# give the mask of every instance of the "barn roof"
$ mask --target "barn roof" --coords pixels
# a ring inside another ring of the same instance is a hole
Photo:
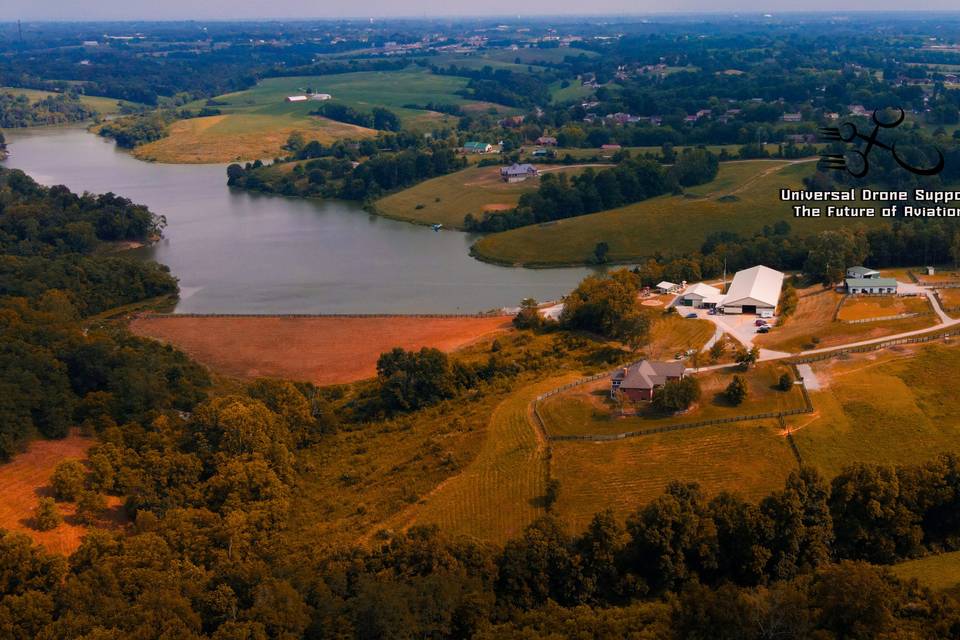
[[[756,304],[775,308],[778,303],[784,275],[780,272],[761,265],[744,270],[736,273],[724,299],[724,306],[739,306]]]

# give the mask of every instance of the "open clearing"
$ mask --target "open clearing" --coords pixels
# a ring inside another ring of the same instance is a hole
[[[942,590],[953,589],[960,586],[960,551],[933,555],[896,564],[890,568],[899,578],[906,580],[915,579],[921,584],[935,590]]]
[[[937,290],[937,294],[945,311],[955,311],[960,310],[960,288],[953,287],[955,288],[945,288]]]
[[[142,106],[135,103],[99,96],[80,95],[79,98],[82,104],[97,111],[101,116],[106,115],[113,115],[119,113],[121,103],[130,107],[137,107]],[[31,102],[35,102],[52,95],[58,95],[58,92],[12,87],[0,87],[0,92],[26,95]]]
[[[518,183],[506,183],[499,178],[500,166],[481,167],[470,167],[454,173],[431,179],[378,200],[375,204],[377,213],[390,217],[425,224],[439,223],[452,228],[463,228],[464,217],[469,213],[481,219],[484,212],[511,209],[515,207],[522,194],[536,190],[541,182],[537,177]],[[579,172],[581,168],[548,167],[548,171],[572,174]]]
[[[916,313],[923,314],[932,312],[928,299],[922,296],[908,297],[892,296],[850,296],[845,299],[837,315],[837,320],[860,320],[884,317],[908,313]]]
[[[823,388],[810,394],[816,413],[811,416],[794,416],[787,420],[805,462],[832,477],[847,465],[859,462],[885,464],[918,464],[946,452],[960,452],[960,397],[956,392],[956,372],[960,366],[960,349],[940,343],[908,347],[897,347],[844,359],[836,358],[811,365]]]
[[[580,386],[547,399],[540,404],[540,411],[550,435],[606,435],[651,429],[667,425],[799,409],[804,407],[801,391],[797,385],[785,392],[775,388],[781,374],[789,372],[789,367],[777,362],[766,362],[743,372],[738,366],[694,374],[701,387],[701,400],[689,410],[681,414],[666,416],[652,409],[649,403],[625,403],[624,411],[633,415],[620,416],[619,407],[609,397],[609,379],[605,378]],[[747,398],[739,407],[732,405],[721,395],[735,374],[746,378],[749,391]]]
[[[734,423],[608,442],[553,442],[552,475],[560,481],[559,499],[555,508],[558,514],[577,530],[583,530],[596,512],[610,507],[620,520],[661,494],[670,481],[697,482],[708,496],[724,491],[736,492],[750,499],[757,499],[782,486],[787,475],[798,466],[775,421],[771,421]]]
[[[95,443],[94,439],[81,436],[75,432],[65,438],[58,440],[33,440],[26,451],[16,456],[8,463],[0,465],[0,486],[3,492],[3,498],[0,502],[0,528],[25,533],[52,552],[68,555],[76,549],[87,528],[74,520],[75,508],[74,503],[57,503],[65,522],[53,530],[40,532],[32,527],[33,514],[40,497],[53,496],[49,484],[50,478],[58,463],[69,459],[80,460],[85,459],[87,452]],[[111,497],[108,501],[113,521],[119,521],[119,500]]]
[[[139,318],[131,322],[130,327],[135,333],[171,343],[214,371],[243,378],[274,377],[311,381],[321,385],[345,383],[370,377],[376,374],[376,362],[380,354],[393,348],[418,349],[425,346],[451,351],[511,326],[508,317],[285,317],[269,316],[191,317],[164,316]]]
[[[327,145],[341,138],[359,138],[375,136],[374,130],[310,115],[300,116],[292,113],[280,115],[246,114],[218,115],[177,121],[171,125],[169,135],[159,140],[137,147],[133,155],[143,160],[172,163],[217,163],[272,158],[284,154],[283,148],[293,131],[299,131],[307,141],[316,140]]]
[[[800,297],[796,313],[786,318],[782,326],[775,327],[770,333],[757,335],[754,339],[755,344],[763,348],[779,351],[791,352],[842,345],[846,343],[872,339],[931,326],[937,324],[937,315],[929,314],[904,319],[851,324],[833,320],[833,316],[842,298],[842,294],[832,291]],[[930,306],[925,299],[918,298],[912,305],[923,304],[928,311]],[[879,315],[892,315],[892,313],[884,312]]]
[[[707,235],[715,231],[731,231],[748,236],[777,221],[788,221],[798,233],[812,233],[849,223],[848,219],[837,218],[795,219],[790,203],[780,201],[778,195],[781,188],[802,188],[801,179],[813,171],[814,163],[810,161],[795,162],[766,160],[722,163],[717,177],[713,182],[690,189],[686,194],[661,196],[613,210],[567,219],[544,225],[534,225],[486,236],[473,245],[472,252],[481,259],[497,263],[533,266],[553,266],[586,263],[598,242],[605,241],[609,246],[608,258],[614,262],[631,262],[661,251],[677,255],[698,249]]]
[[[525,526],[544,513],[542,502],[547,474],[546,443],[540,439],[530,417],[530,404],[536,395],[575,379],[573,375],[524,387],[503,400],[491,414],[480,453],[461,473],[440,486],[418,504],[401,514],[392,524],[406,527],[415,524],[436,524],[449,535],[467,535],[500,544],[520,534]]]

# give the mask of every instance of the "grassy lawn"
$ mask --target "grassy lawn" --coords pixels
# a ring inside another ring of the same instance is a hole
[[[698,249],[706,235],[713,231],[726,230],[749,235],[776,221],[787,220],[798,233],[813,233],[848,222],[838,219],[796,220],[789,204],[779,200],[779,189],[788,187],[799,188],[803,177],[812,172],[813,162],[789,163],[785,161],[747,161],[722,164],[716,179],[712,183],[691,189],[691,193],[678,196],[662,196],[614,210],[563,220],[545,225],[534,225],[484,237],[473,246],[473,253],[481,259],[499,263],[543,266],[585,263],[598,242],[605,241],[610,246],[609,257],[613,262],[628,262],[662,251],[678,254]]]
[[[918,559],[904,562],[895,565],[891,568],[894,574],[900,578],[906,580],[916,579],[919,583],[934,590],[942,590],[953,589],[960,586],[960,551],[933,555]]]
[[[119,113],[121,103],[133,107],[140,106],[135,103],[119,100],[112,98],[98,96],[80,95],[80,102],[86,106],[95,110],[101,115],[111,115]],[[57,95],[56,92],[12,87],[0,87],[0,92],[6,92],[26,95],[31,102],[36,102],[51,95]]]
[[[833,315],[842,297],[839,293],[829,292],[800,298],[797,310],[792,316],[788,317],[783,325],[775,328],[769,333],[755,337],[755,343],[764,348],[780,351],[797,352],[810,349],[827,347],[876,338],[935,325],[938,318],[932,314],[898,320],[853,324],[845,323],[833,320]],[[880,315],[892,315],[887,312]]]
[[[908,313],[928,313],[932,311],[929,302],[926,297],[876,296],[859,296],[846,298],[837,315],[837,320],[859,320],[883,317]]]
[[[652,409],[647,402],[625,407],[628,412],[636,411],[636,415],[620,416],[618,407],[609,397],[609,379],[603,379],[578,387],[547,399],[540,404],[540,412],[551,435],[582,435],[589,434],[606,435],[649,429],[674,424],[798,409],[804,406],[800,389],[796,386],[785,392],[776,388],[780,375],[791,370],[786,366],[776,362],[765,362],[745,372],[735,367],[695,374],[701,386],[701,401],[683,414],[666,416]],[[733,406],[721,395],[735,374],[746,377],[749,390],[747,398],[740,406]]]
[[[340,138],[360,138],[376,135],[374,130],[313,116],[300,117],[290,114],[272,116],[252,113],[243,113],[181,120],[171,124],[169,136],[136,148],[133,155],[144,160],[172,163],[223,163],[258,159],[270,159],[284,154],[283,147],[294,130],[301,132],[307,141],[314,140],[328,144]]]
[[[859,355],[845,360],[835,359],[812,365],[822,387],[821,391],[810,394],[817,412],[811,416],[796,416],[787,420],[805,462],[832,476],[851,463],[910,464],[922,463],[940,453],[960,451],[960,396],[956,393],[955,374],[960,366],[960,349],[942,344],[930,344],[917,347],[891,349]]]
[[[462,228],[465,215],[470,213],[479,218],[484,212],[510,209],[516,206],[522,194],[537,190],[540,179],[533,178],[521,183],[504,183],[499,176],[500,166],[482,167],[469,167],[461,171],[428,180],[379,200],[375,204],[378,213],[394,218],[425,224],[440,223],[449,228]],[[550,172],[577,173],[583,169],[545,166]]]
[[[553,443],[552,475],[560,481],[559,499],[555,507],[557,513],[577,530],[584,529],[595,512],[612,508],[619,519],[623,519],[643,504],[659,496],[670,481],[698,482],[709,496],[724,491],[736,492],[750,499],[757,499],[782,486],[787,475],[797,467],[797,463],[774,421],[735,423],[602,443],[558,442]]]

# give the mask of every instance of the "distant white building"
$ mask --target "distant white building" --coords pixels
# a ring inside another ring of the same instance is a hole
[[[308,97],[305,95],[296,95],[292,96],[287,96],[284,100],[289,103],[307,101]]]
[[[759,265],[736,273],[730,286],[719,307],[727,314],[755,313],[759,315],[772,315],[775,311],[778,304],[784,277],[784,273]]]
[[[662,281],[656,285],[656,289],[657,289],[659,293],[664,294],[672,293],[678,290],[682,286],[668,281]]]
[[[327,93],[314,93],[309,96],[311,100],[320,101],[324,101],[332,99],[332,95]]]

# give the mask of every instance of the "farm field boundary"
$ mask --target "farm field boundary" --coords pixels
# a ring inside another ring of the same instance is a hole
[[[775,418],[782,423],[785,416],[813,413],[814,408],[809,395],[804,385],[800,385],[804,404],[802,408],[779,411],[687,422],[613,434],[552,435],[539,409],[539,402],[568,390],[611,375],[614,369],[572,382],[537,396],[533,403],[532,412],[538,427],[550,441],[590,441],[595,442],[620,440],[643,436],[691,429],[715,425]],[[791,364],[795,379],[801,379],[794,363]],[[632,363],[625,366],[631,366],[636,363]]]

